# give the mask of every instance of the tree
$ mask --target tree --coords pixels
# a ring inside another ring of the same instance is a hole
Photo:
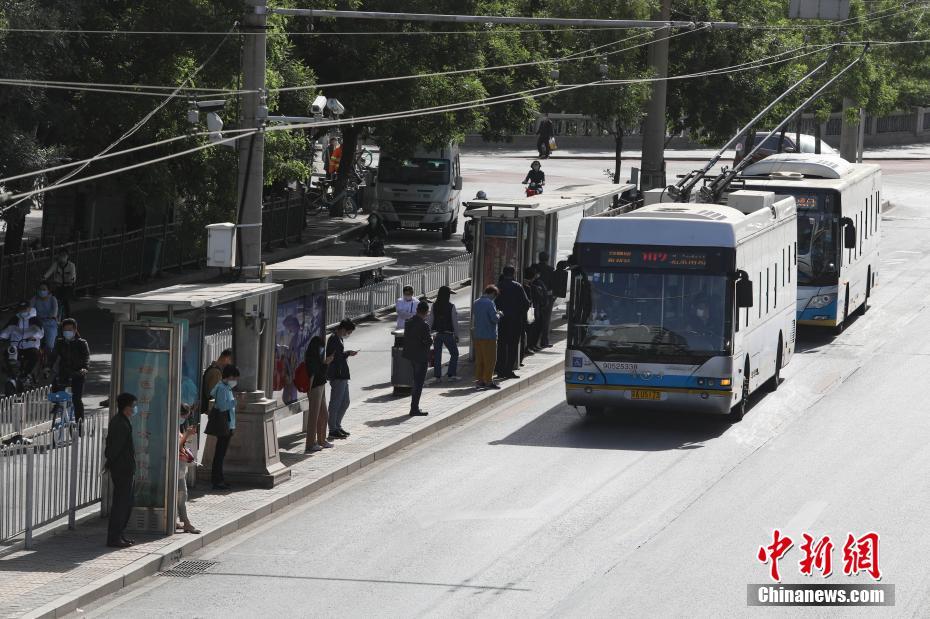
[[[526,35],[511,28],[443,23],[351,20],[319,20],[313,24],[306,20],[294,20],[289,28],[312,36],[294,37],[296,55],[315,69],[324,95],[339,99],[345,106],[347,118],[433,107],[517,92],[545,82],[544,70],[533,66],[505,70],[428,76],[412,79],[383,82],[365,81],[391,77],[468,69],[533,60],[532,41],[535,34]],[[418,146],[436,150],[449,142],[461,142],[469,131],[479,131],[491,139],[503,139],[507,133],[530,123],[538,104],[526,98],[504,105],[471,108],[371,124],[371,132],[382,149],[409,154]],[[375,11],[477,14],[521,14],[527,7],[515,0],[391,0],[354,0],[348,4],[354,9]],[[368,127],[349,125],[343,128],[343,153],[340,177],[345,183],[360,133]],[[373,35],[379,32],[398,32],[394,35]],[[334,85],[349,81],[358,83],[347,85]],[[332,0],[326,8],[336,5]]]

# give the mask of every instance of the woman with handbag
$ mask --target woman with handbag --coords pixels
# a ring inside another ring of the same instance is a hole
[[[222,375],[222,380],[215,385],[210,395],[214,400],[214,404],[209,413],[206,434],[215,436],[216,442],[212,463],[211,481],[214,490],[227,490],[231,487],[225,482],[223,472],[223,464],[230,440],[235,430],[235,412],[236,402],[233,390],[238,383],[240,373],[237,367],[230,364],[223,368]]]
[[[179,436],[179,455],[177,493],[177,511],[181,521],[175,528],[188,533],[199,534],[200,530],[193,526],[189,519],[186,507],[188,494],[186,477],[189,465],[195,462],[194,454],[186,445],[189,439],[196,435],[198,427],[190,423],[191,406],[182,403],[180,413],[181,422]]]

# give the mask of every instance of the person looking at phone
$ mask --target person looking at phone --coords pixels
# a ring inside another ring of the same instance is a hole
[[[326,345],[325,357],[332,359],[328,367],[327,374],[331,387],[330,399],[328,408],[329,422],[329,439],[344,439],[351,435],[341,427],[344,416],[350,405],[349,386],[350,374],[348,362],[348,358],[357,354],[358,350],[345,350],[344,340],[355,330],[355,324],[349,319],[344,319],[335,328]]]

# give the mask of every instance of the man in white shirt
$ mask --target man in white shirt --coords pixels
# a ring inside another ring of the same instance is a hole
[[[397,300],[396,305],[397,320],[396,327],[397,330],[404,330],[406,321],[416,315],[419,302],[414,296],[414,291],[411,285],[403,287],[403,296]]]

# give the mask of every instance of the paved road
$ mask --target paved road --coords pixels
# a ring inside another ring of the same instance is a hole
[[[87,615],[153,617],[194,611],[199,616],[250,615],[427,616],[738,616],[747,614],[746,584],[767,582],[768,567],[755,558],[759,546],[770,543],[773,527],[798,540],[781,565],[784,582],[824,582],[798,575],[800,534],[830,535],[837,543],[831,584],[872,582],[868,577],[842,575],[842,543],[848,533],[880,532],[882,583],[896,585],[896,616],[924,616],[930,604],[926,517],[930,502],[927,408],[922,392],[930,366],[930,314],[926,302],[930,286],[929,213],[921,202],[900,202],[885,219],[881,286],[875,290],[872,309],[838,337],[802,331],[798,354],[784,372],[785,381],[777,393],[758,398],[743,423],[733,426],[716,418],[630,413],[591,423],[566,406],[560,382],[531,393],[390,459],[347,482],[196,557],[218,562],[206,574],[188,580],[153,577],[87,611]],[[898,191],[911,191],[920,178],[902,171]],[[843,614],[807,609],[815,616]]]

